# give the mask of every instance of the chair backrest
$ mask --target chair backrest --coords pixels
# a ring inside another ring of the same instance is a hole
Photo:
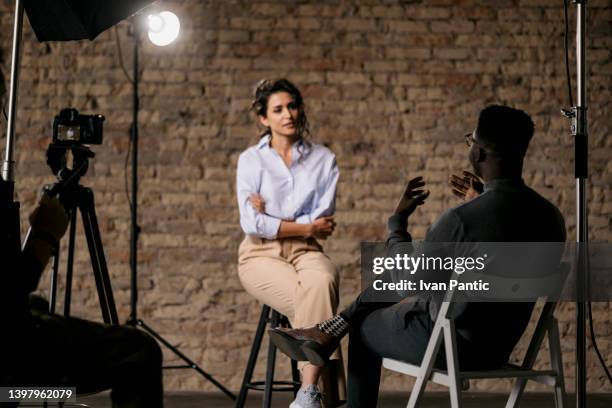
[[[542,299],[547,303],[556,303],[564,287],[568,277],[571,265],[563,261],[556,272],[534,277],[521,277],[501,276],[471,272],[468,274],[458,276],[459,280],[476,280],[480,279],[488,283],[493,290],[489,296],[480,293],[466,297],[458,296],[456,289],[449,288],[446,293],[438,314],[438,318],[453,319],[452,311],[454,302],[463,301],[488,302],[535,302]],[[449,303],[445,307],[444,303]]]

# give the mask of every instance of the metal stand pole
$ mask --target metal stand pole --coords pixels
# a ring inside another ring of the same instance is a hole
[[[131,164],[132,168],[131,177],[131,223],[130,246],[131,288],[131,309],[129,318],[127,324],[140,328],[152,336],[187,364],[186,365],[172,366],[165,366],[166,369],[182,369],[189,368],[193,369],[213,384],[232,400],[236,400],[236,395],[230,391],[179,350],[171,344],[141,319],[138,318],[137,309],[138,297],[137,274],[137,246],[140,230],[137,221],[138,183],[138,175],[137,171],[138,161],[138,124],[139,102],[139,52],[140,30],[138,23],[134,21],[132,25],[134,39],[133,52],[133,121],[131,127]]]
[[[15,254],[19,253],[21,246],[21,240],[19,206],[19,202],[14,201],[14,176],[13,143],[15,136],[15,121],[17,109],[18,81],[20,61],[24,5],[22,0],[16,0],[14,24],[10,87],[5,159],[2,164],[1,174],[2,180],[0,183],[0,245],[7,248],[8,251]]]
[[[586,192],[586,180],[588,176],[588,135],[586,85],[586,49],[585,45],[586,31],[586,0],[573,0],[577,7],[576,47],[577,59],[577,104],[574,110],[572,132],[575,137],[575,171],[577,195],[576,202],[578,257],[577,264],[578,268],[577,287],[576,322],[577,326],[576,337],[576,408],[583,408],[587,407],[586,392],[587,371],[586,360],[586,302],[590,299],[586,298],[586,282],[589,278],[587,265],[588,231]]]
[[[133,119],[130,132],[131,142],[131,194],[132,198],[131,205],[131,222],[130,245],[131,292],[131,302],[130,321],[134,322],[138,320],[137,313],[138,291],[137,280],[137,246],[140,229],[138,225],[137,212],[138,198],[138,124],[139,102],[139,51],[140,31],[137,23],[132,24],[134,38],[133,49]]]
[[[16,0],[13,39],[13,44],[11,66],[11,74],[9,103],[6,145],[5,160],[2,167],[2,177],[4,181],[14,183],[14,175],[13,144],[15,129],[15,121],[17,109],[18,82],[20,63],[24,6],[22,0]]]

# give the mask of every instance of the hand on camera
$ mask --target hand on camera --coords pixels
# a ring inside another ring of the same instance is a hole
[[[68,225],[68,215],[58,199],[47,194],[43,193],[39,201],[38,205],[29,216],[30,224],[33,232],[52,236],[57,242],[61,239],[65,232]]]
[[[410,216],[418,206],[423,205],[430,193],[428,189],[427,191],[420,189],[426,185],[421,176],[420,176],[410,180],[407,185],[405,190],[398,203],[395,210],[394,214],[400,214],[406,217]]]
[[[333,232],[335,228],[336,224],[333,216],[324,216],[316,219],[310,226],[310,236],[316,238],[321,239],[325,239],[330,236]]]
[[[261,213],[265,213],[265,202],[262,197],[262,196],[256,193],[251,193],[248,200],[257,212]]]
[[[476,175],[468,171],[463,171],[463,176],[458,176],[454,174],[450,175],[449,184],[452,189],[453,194],[461,199],[468,201],[480,195],[483,191],[483,184]]]

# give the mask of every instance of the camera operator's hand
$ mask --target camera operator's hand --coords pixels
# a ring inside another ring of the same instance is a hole
[[[413,213],[418,206],[422,205],[430,194],[429,190],[425,191],[419,188],[426,186],[421,176],[409,180],[406,188],[397,205],[394,213],[399,214],[407,218]]]
[[[333,232],[335,228],[336,224],[333,216],[326,216],[318,218],[311,224],[311,232],[310,236],[321,239],[325,239],[330,236]]]
[[[42,236],[50,236],[56,241],[60,240],[66,231],[68,224],[68,215],[58,199],[47,194],[43,193],[37,206],[30,215],[29,219],[33,234],[39,234]]]
[[[30,232],[25,243],[21,259],[21,267],[23,271],[22,278],[24,284],[29,292],[33,291],[37,288],[40,277],[51,257],[54,247],[58,245],[59,241],[66,231],[69,219],[64,208],[57,198],[52,197],[44,192],[37,206],[29,217],[31,228]]]

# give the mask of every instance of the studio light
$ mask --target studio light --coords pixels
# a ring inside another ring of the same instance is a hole
[[[152,43],[158,46],[164,46],[169,44],[177,38],[180,30],[180,22],[178,18],[173,12],[166,11],[148,15],[148,37]]]

